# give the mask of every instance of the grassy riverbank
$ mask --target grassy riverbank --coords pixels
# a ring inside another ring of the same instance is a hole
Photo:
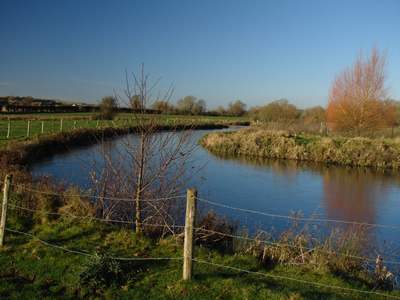
[[[0,251],[0,294],[4,297],[18,299],[24,298],[73,299],[87,298],[92,299],[177,299],[182,298],[197,299],[381,299],[383,295],[400,296],[399,292],[386,292],[376,288],[372,277],[357,268],[344,274],[336,274],[328,268],[317,268],[310,262],[306,264],[288,263],[267,263],[258,257],[256,244],[249,245],[237,244],[234,252],[223,252],[200,246],[195,248],[195,256],[194,279],[187,281],[182,281],[182,265],[183,247],[180,237],[150,238],[123,228],[92,220],[79,220],[62,217],[36,226],[23,225],[11,218],[10,227],[22,231],[26,231],[37,238],[7,232],[7,244]],[[295,258],[289,246],[281,248],[280,253]],[[328,266],[328,256],[323,260],[323,253],[319,258]],[[61,247],[71,250],[67,251],[55,247]],[[277,247],[268,247],[272,252]],[[43,244],[39,239],[52,245]],[[11,211],[14,216],[19,212]]]
[[[210,133],[204,136],[200,141],[201,145],[212,152],[216,153],[232,155],[240,155],[279,159],[299,160],[329,164],[370,167],[380,167],[398,169],[400,168],[400,139],[376,139],[362,138],[328,137],[314,136],[302,134],[291,134],[281,131],[270,131],[258,128],[250,128],[252,127],[230,132],[222,132]]]
[[[183,248],[182,235],[178,233],[167,236],[147,236],[135,233],[127,226],[112,225],[104,220],[99,220],[89,198],[76,187],[67,187],[50,176],[32,177],[25,167],[32,158],[71,147],[103,135],[116,133],[107,129],[79,129],[60,132],[54,135],[39,135],[29,140],[10,143],[0,154],[0,176],[10,173],[14,175],[5,246],[0,249],[0,294],[6,298],[55,298],[59,299],[94,298],[113,299],[117,298],[164,299],[188,298],[193,299],[261,299],[350,299],[380,298],[384,295],[400,296],[399,291],[392,291],[394,271],[386,269],[386,262],[367,256],[370,245],[364,227],[347,229],[333,228],[327,235],[315,236],[309,234],[308,225],[297,216],[293,216],[292,223],[288,230],[273,236],[266,232],[257,232],[257,236],[249,238],[230,221],[212,212],[201,214],[196,225],[198,238],[195,255],[194,279],[187,281],[182,281],[182,264]]]

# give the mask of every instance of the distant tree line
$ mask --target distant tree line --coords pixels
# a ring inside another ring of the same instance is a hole
[[[98,105],[90,105],[79,103],[72,103],[68,105],[64,102],[57,100],[36,99],[32,97],[18,97],[14,96],[0,97],[0,103],[3,112],[16,113],[55,113],[92,112],[92,118],[107,119],[112,119],[119,113],[182,115],[189,116],[215,116],[238,117],[246,117],[256,122],[303,123],[307,124],[316,123],[328,123],[333,130],[350,132],[354,127],[358,136],[361,130],[357,130],[356,124],[344,123],[345,118],[339,116],[339,112],[343,111],[344,103],[341,110],[334,111],[332,91],[327,112],[323,106],[318,106],[305,109],[299,109],[285,98],[273,101],[261,106],[251,107],[246,111],[247,105],[240,100],[229,102],[226,108],[219,106],[213,110],[207,110],[207,102],[203,99],[198,99],[192,95],[181,98],[174,104],[164,101],[156,102],[144,108],[139,95],[132,95],[129,103],[125,103],[125,107],[121,107],[114,96],[108,96],[103,98]],[[396,127],[400,122],[400,102],[382,97],[383,100],[379,102],[370,110],[371,114],[367,122],[363,121],[364,126],[374,130],[378,127]],[[370,120],[378,120],[374,123]]]

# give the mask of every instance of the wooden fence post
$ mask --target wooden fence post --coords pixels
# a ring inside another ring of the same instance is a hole
[[[60,131],[64,130],[63,129],[63,119],[60,119]]]
[[[195,228],[194,230],[195,224],[196,209],[197,199],[197,190],[193,189],[187,189],[187,201],[185,223],[185,233],[183,259],[183,280],[191,279],[193,275],[193,266],[194,252],[195,232]]]
[[[4,185],[4,193],[3,197],[2,210],[0,228],[0,244],[1,248],[4,245],[5,237],[6,220],[7,216],[7,210],[8,206],[9,194],[12,177],[12,175],[6,175]]]
[[[30,134],[30,121],[28,121],[27,128],[27,136],[31,135]]]
[[[44,121],[42,121],[42,125],[41,132],[43,135],[44,131]]]
[[[10,135],[11,124],[9,121],[8,126],[7,139],[8,139]]]

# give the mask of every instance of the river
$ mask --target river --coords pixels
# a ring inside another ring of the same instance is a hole
[[[216,157],[200,147],[195,153],[199,167],[206,164],[201,174],[205,180],[200,197],[220,205],[209,204],[209,207],[227,214],[231,218],[238,218],[241,225],[251,230],[260,226],[268,230],[272,227],[278,230],[284,230],[291,223],[287,217],[293,212],[301,213],[306,220],[311,218],[383,225],[370,231],[382,245],[384,240],[392,242],[392,248],[398,248],[400,241],[399,229],[400,225],[400,173],[395,171],[331,166],[319,164],[310,164],[292,161],[280,161],[245,158]],[[89,160],[93,150],[89,146],[75,149],[67,153],[57,154],[30,165],[33,174],[45,173],[54,175],[59,179],[64,179],[71,183],[83,186],[88,185],[87,174],[78,160]],[[197,139],[208,131],[200,130],[195,132],[193,138]]]

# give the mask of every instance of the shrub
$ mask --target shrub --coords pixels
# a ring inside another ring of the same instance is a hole
[[[131,262],[117,260],[105,255],[97,255],[97,254],[88,260],[79,274],[79,283],[82,285],[88,285],[94,289],[111,287],[115,288],[128,285],[134,281],[134,275],[142,271],[137,265]]]

